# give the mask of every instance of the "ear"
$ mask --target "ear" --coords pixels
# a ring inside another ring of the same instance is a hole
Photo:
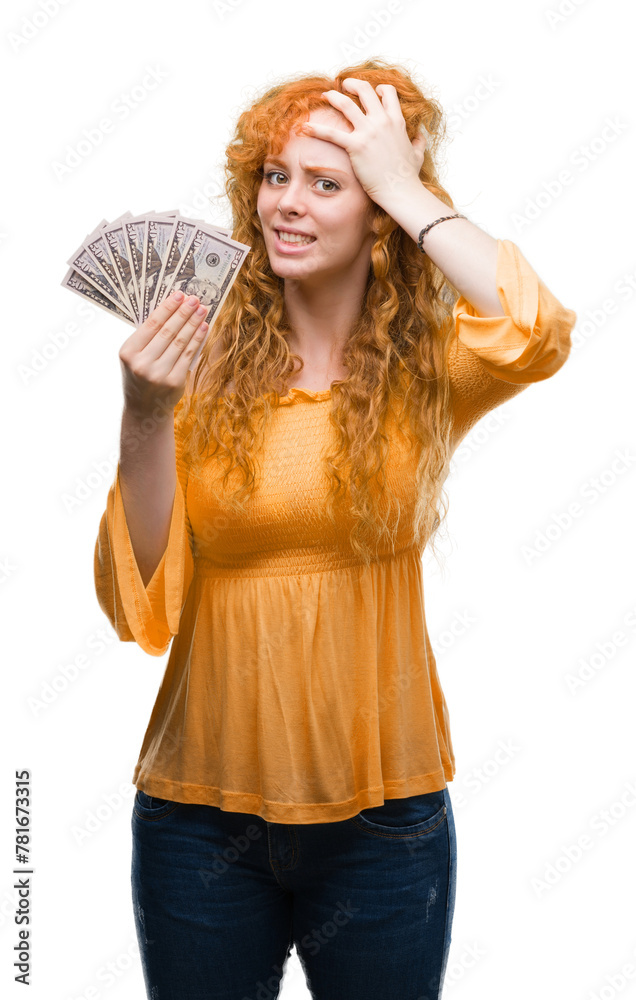
[[[426,149],[428,139],[428,135],[424,132],[420,132],[412,141],[412,146],[417,156],[419,166],[418,167],[418,173],[424,160],[425,149]]]
[[[423,152],[425,151],[428,139],[428,135],[424,132],[420,132],[415,138],[412,143],[414,147]]]
[[[386,214],[372,199],[369,199],[367,220],[369,227],[376,237],[378,235],[383,226],[383,221]]]
[[[370,206],[369,227],[376,237],[381,233],[387,235],[397,228],[399,228],[398,224],[385,210],[380,208],[377,204],[372,202]]]

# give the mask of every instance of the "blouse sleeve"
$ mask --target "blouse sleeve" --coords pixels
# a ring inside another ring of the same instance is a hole
[[[481,417],[534,382],[545,380],[557,372],[565,362],[571,349],[570,335],[577,318],[576,313],[561,304],[534,271],[515,243],[509,240],[497,240],[498,247],[496,275],[497,290],[505,316],[481,317],[464,296],[460,296],[453,308],[455,335],[452,339],[448,357],[454,424],[454,438],[456,444]]]
[[[114,481],[109,490],[106,509],[101,518],[94,554],[94,575],[97,600],[121,641],[135,641],[149,655],[159,656],[165,653],[173,636],[178,632],[181,613],[192,581],[194,570],[192,531],[186,509],[187,468],[181,458],[182,437],[176,419],[181,403],[175,407],[175,443],[177,479],[167,546],[151,579],[144,588],[130,539],[119,480],[119,462]]]

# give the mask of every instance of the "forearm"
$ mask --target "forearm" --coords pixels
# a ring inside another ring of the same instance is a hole
[[[121,493],[131,542],[144,588],[149,583],[167,547],[176,486],[174,423],[170,410],[160,422],[156,417],[144,416],[124,406],[121,429],[119,471]],[[148,423],[155,423],[149,430]]]
[[[497,240],[466,219],[458,218],[439,223],[429,230],[423,238],[423,246],[426,253],[448,280],[471,304],[480,316],[505,316],[496,287]],[[392,189],[374,200],[417,242],[422,229],[440,217],[454,215],[455,211],[430,192],[419,180],[396,183]]]

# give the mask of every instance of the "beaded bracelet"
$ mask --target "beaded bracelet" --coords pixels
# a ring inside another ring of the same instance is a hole
[[[418,247],[422,253],[427,253],[423,248],[422,243],[424,235],[434,226],[439,223],[450,219],[461,218],[468,218],[464,215],[457,213],[458,214],[442,217],[429,224],[424,228],[420,232],[418,240]]]

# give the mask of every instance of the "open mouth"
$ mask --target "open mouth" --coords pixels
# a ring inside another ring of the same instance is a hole
[[[296,234],[284,233],[276,229],[275,232],[277,246],[288,248],[299,249],[309,246],[316,241],[316,237],[306,237]]]

